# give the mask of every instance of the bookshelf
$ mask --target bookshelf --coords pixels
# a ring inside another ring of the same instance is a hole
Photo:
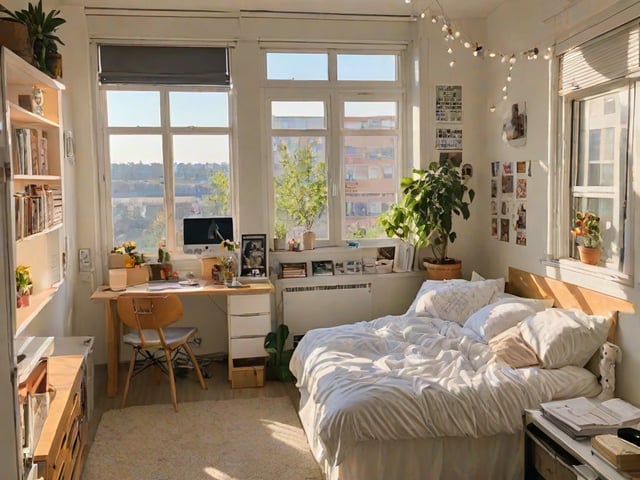
[[[15,335],[19,335],[57,293],[64,278],[64,268],[63,259],[65,246],[63,208],[63,186],[64,170],[62,149],[63,141],[61,102],[65,86],[35,68],[3,46],[0,51],[0,61],[3,74],[0,86],[2,93],[2,113],[8,121],[6,127],[0,131],[4,145],[8,145],[5,162],[11,164],[11,173],[9,179],[10,204],[8,210],[13,242],[13,257],[9,263],[11,269],[19,265],[30,265],[33,288],[28,307],[16,308]],[[36,89],[42,94],[42,102],[39,106],[32,103],[33,94]]]

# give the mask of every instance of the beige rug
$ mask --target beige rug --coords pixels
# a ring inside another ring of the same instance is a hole
[[[85,465],[82,480],[310,480],[322,480],[322,475],[309,449],[305,435],[289,397],[263,397],[259,398],[179,403],[179,412],[175,413],[170,405],[137,406],[107,411],[103,415]]]

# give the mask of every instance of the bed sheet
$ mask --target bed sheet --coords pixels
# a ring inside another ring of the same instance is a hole
[[[297,379],[297,386],[309,394],[307,423],[314,425],[314,432],[322,448],[322,460],[333,466],[341,464],[353,448],[361,442],[452,437],[467,437],[476,438],[515,433],[521,430],[521,416],[524,408],[533,408],[542,402],[573,395],[595,396],[601,390],[594,375],[582,368],[570,367],[554,370],[546,370],[535,367],[513,369],[495,360],[488,346],[462,334],[458,324],[437,319],[404,315],[383,317],[372,321],[309,331],[298,345],[291,360],[290,368]]]

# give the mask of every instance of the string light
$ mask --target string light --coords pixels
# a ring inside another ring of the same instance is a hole
[[[502,89],[502,96],[503,100],[508,100],[508,84],[511,83],[513,78],[512,71],[519,57],[529,60],[537,60],[541,52],[537,46],[523,51],[517,52],[502,53],[498,51],[490,49],[486,49],[483,45],[468,38],[464,33],[457,29],[452,21],[447,17],[439,0],[431,0],[427,8],[422,11],[418,16],[420,18],[425,18],[428,13],[432,24],[437,24],[441,23],[441,30],[444,35],[445,42],[459,41],[462,46],[466,49],[470,49],[474,57],[484,58],[499,59],[501,63],[506,63],[508,66],[505,85]],[[545,60],[550,60],[553,55],[553,47],[547,47],[542,55]],[[446,50],[449,55],[453,55],[453,48],[449,45]],[[456,61],[452,58],[449,62],[449,66],[452,68],[456,65]],[[490,108],[491,112],[495,111],[496,107],[493,104]],[[413,0],[404,0],[405,4],[410,4]],[[439,13],[432,11],[435,5]]]

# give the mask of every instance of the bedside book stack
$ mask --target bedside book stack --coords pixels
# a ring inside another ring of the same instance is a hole
[[[589,399],[585,397],[541,403],[541,410],[544,417],[573,438],[586,437],[603,434],[615,434],[620,427],[634,425],[640,423],[640,409],[620,399],[616,398],[601,402],[595,399]]]
[[[592,437],[591,442],[592,451],[597,455],[609,463],[618,470],[632,474],[634,479],[640,475],[640,447],[619,437],[614,434],[605,434]]]

